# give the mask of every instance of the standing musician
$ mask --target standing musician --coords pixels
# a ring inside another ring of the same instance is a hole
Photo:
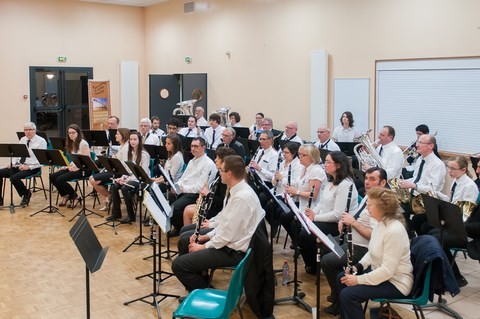
[[[249,139],[257,140],[257,132],[258,134],[263,130],[262,128],[262,124],[264,117],[265,117],[263,113],[259,112],[260,113],[256,113],[255,118],[255,124],[251,125],[249,129],[250,131]]]
[[[47,149],[47,143],[44,138],[41,137],[36,134],[36,125],[32,122],[28,122],[24,124],[24,131],[25,135],[20,139],[19,143],[27,145],[27,148],[29,153],[29,157],[25,157],[12,159],[13,167],[8,166],[7,168],[0,169],[0,206],[4,206],[4,199],[1,197],[3,184],[3,178],[7,178],[9,177],[19,196],[22,197],[21,205],[27,206],[31,197],[31,192],[26,187],[22,180],[27,177],[36,174],[41,170],[41,166],[38,161],[33,152],[32,149]]]
[[[317,133],[318,141],[313,144],[319,149],[323,149],[331,151],[340,151],[340,147],[330,138],[331,134],[330,130],[328,126],[324,124],[323,124],[318,127],[318,128],[316,132]]]
[[[325,167],[325,171],[327,174],[328,180],[321,193],[321,197],[319,202],[316,207],[306,209],[306,214],[319,228],[323,233],[335,236],[339,234],[338,227],[338,223],[340,220],[343,212],[354,210],[358,207],[358,194],[352,178],[353,175],[351,166],[347,157],[343,152],[331,152],[326,156]],[[316,274],[316,237],[312,234],[309,235],[305,230],[301,230],[298,237],[300,250],[305,263],[305,269],[308,274]]]
[[[464,156],[457,156],[449,159],[447,165],[449,176],[453,178],[453,182],[450,189],[450,194],[446,195],[442,193],[435,193],[441,199],[452,203],[468,205],[467,202],[471,203],[472,207],[476,204],[479,192],[478,188],[468,171],[468,159]],[[462,276],[450,250],[452,248],[467,248],[467,241],[459,240],[457,236],[453,236],[447,232],[443,232],[443,248],[451,266],[459,287],[467,286],[468,282],[463,275]],[[440,229],[436,228],[431,230],[428,234],[435,236],[440,241],[441,234]],[[465,215],[463,220],[466,220]]]
[[[142,144],[156,145],[160,145],[160,141],[158,136],[157,135],[150,132],[151,126],[151,120],[148,118],[144,118],[140,120],[139,129],[140,135],[141,133]]]
[[[285,130],[281,136],[280,135],[280,140],[299,143],[301,145],[303,144],[303,140],[297,135],[298,127],[298,126],[297,122],[293,121],[288,121],[285,126]]]
[[[217,224],[212,231],[205,235],[199,236],[199,243],[195,243],[193,235],[187,247],[179,246],[179,256],[172,262],[172,271],[189,292],[195,289],[207,288],[209,284],[208,270],[215,267],[236,266],[243,258],[255,231],[265,214],[255,193],[245,181],[245,164],[242,158],[236,155],[226,156],[220,170],[222,183],[226,184],[229,191],[224,202],[224,207],[218,216]]]
[[[210,219],[214,217],[222,210],[223,206],[223,201],[225,197],[226,192],[226,188],[225,184],[221,183],[220,177],[220,173],[218,171],[214,180],[215,184],[208,187],[202,187],[199,193],[204,196],[205,199],[210,192],[214,191],[212,204],[206,215],[206,219]],[[222,147],[218,147],[215,153],[216,157],[215,160],[215,164],[218,170],[219,170],[223,161],[226,156],[232,155],[236,155],[235,151],[231,148]],[[187,206],[184,211],[183,216],[183,221],[184,227],[182,227],[181,232],[182,234],[184,232],[186,226],[192,224],[192,220],[194,216],[195,210],[199,208],[196,204],[192,204]]]
[[[198,137],[200,138],[194,138],[191,143],[191,152],[194,157],[188,164],[182,176],[177,183],[180,193],[173,204],[173,213],[171,219],[171,223],[173,228],[169,233],[170,237],[178,236],[183,225],[183,214],[185,207],[196,202],[199,195],[199,192],[204,185],[212,182],[216,174],[217,170],[215,164],[205,153],[206,146],[204,138]]]
[[[368,197],[367,208],[371,216],[379,223],[373,228],[368,247],[368,251],[359,262],[353,267],[353,273],[340,273],[337,278],[337,287],[340,292],[339,296],[340,306],[340,317],[344,319],[356,319],[365,318],[362,303],[367,300],[375,298],[404,298],[408,296],[413,286],[413,267],[410,258],[410,244],[402,215],[399,211],[398,199],[394,191],[384,188],[373,188],[367,193]],[[367,271],[367,267],[371,267],[372,271]]]
[[[59,193],[63,198],[63,199],[59,206],[66,206],[68,201],[72,201],[68,205],[68,207],[75,207],[81,202],[81,198],[72,187],[68,181],[82,178],[83,172],[71,161],[69,166],[63,167],[55,173],[50,174],[50,181],[57,189]],[[68,125],[67,132],[68,136],[66,140],[66,144],[65,148],[67,153],[78,154],[88,156],[90,156],[90,151],[88,142],[83,139],[83,134],[79,126],[75,124]],[[85,176],[89,176],[92,172],[84,172]]]
[[[116,179],[112,186],[112,216],[111,220],[121,218],[121,212],[120,207],[121,201],[119,191],[122,192],[128,216],[123,219],[121,223],[127,224],[135,222],[136,218],[133,206],[133,196],[137,191],[140,183],[134,175],[127,176],[125,175]],[[150,161],[150,156],[143,148],[142,137],[140,132],[131,132],[129,138],[127,159],[142,167],[146,174],[150,175],[149,167]]]
[[[233,128],[229,127],[227,127],[223,130],[222,135],[222,143],[217,146],[219,147],[223,147],[232,148],[236,154],[245,159],[246,154],[244,146],[239,142],[236,139],[236,132]]]
[[[416,162],[413,177],[407,180],[400,181],[400,187],[406,189],[410,189],[411,197],[431,191],[436,192],[441,192],[445,182],[446,169],[444,163],[433,152],[436,144],[436,140],[434,136],[428,134],[424,134],[419,137],[416,144],[417,151],[420,156]],[[415,231],[418,236],[427,233],[430,228],[427,222],[426,214],[415,214],[411,220],[410,216],[413,212],[411,205],[406,204],[401,206],[404,208],[404,216],[410,232],[410,236],[413,236],[412,231]]]
[[[271,131],[262,131],[259,138],[260,146],[257,150],[254,156],[248,165],[247,170],[252,169],[256,171],[260,178],[264,181],[267,186],[271,188],[273,186],[271,182],[276,170],[276,167],[278,154],[272,146],[273,142],[273,135]]]
[[[333,134],[333,139],[337,142],[352,142],[360,136],[360,133],[354,128],[354,124],[353,113],[347,111],[342,114],[340,121],[341,125],[336,127]]]
[[[179,130],[178,134],[182,135],[188,138],[200,137],[204,137],[204,133],[203,132],[197,125],[197,119],[193,116],[188,117],[187,126]]]
[[[109,208],[111,200],[110,193],[105,185],[111,182],[113,178],[117,178],[120,176],[116,176],[111,172],[100,172],[93,175],[89,178],[89,182],[99,195],[104,198],[105,205],[98,210],[103,211],[107,211]],[[126,161],[128,158],[128,142],[130,134],[130,130],[127,128],[118,128],[115,136],[115,140],[119,143],[119,147],[117,153],[111,157],[117,158],[122,161]],[[112,216],[108,216],[106,220],[111,220]]]
[[[362,200],[357,209],[353,210],[349,213],[343,212],[338,226],[340,233],[340,237],[344,225],[351,227],[352,237],[353,251],[349,252],[351,255],[351,266],[355,265],[368,252],[368,244],[371,237],[372,229],[377,223],[375,219],[371,218],[369,212],[366,208],[368,196],[365,196]],[[347,253],[340,259],[332,252],[323,256],[321,266],[331,290],[330,296],[326,299],[333,304],[324,308],[325,312],[333,316],[337,316],[340,312],[339,297],[339,292],[336,285],[336,281],[337,275],[341,273],[347,264]],[[387,181],[387,174],[382,168],[376,167],[370,167],[366,172],[364,184],[367,192],[375,187],[380,187],[385,188]],[[346,253],[349,244],[344,241],[342,248]]]
[[[402,171],[402,167],[404,159],[402,150],[396,145],[393,141],[395,137],[395,131],[393,127],[389,126],[384,126],[380,131],[378,137],[378,143],[379,145],[376,150],[382,160],[382,164],[387,172],[388,179],[395,178],[400,178]],[[362,166],[364,170],[369,168],[368,164],[364,163],[363,162]]]
[[[210,149],[215,150],[217,147],[221,142],[221,136],[224,129],[224,128],[221,124],[220,126],[221,120],[221,116],[217,113],[212,113],[209,117],[209,121],[210,127],[208,127],[205,131],[205,139],[207,144],[207,148]]]

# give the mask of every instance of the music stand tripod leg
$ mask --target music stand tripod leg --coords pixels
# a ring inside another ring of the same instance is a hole
[[[63,217],[65,217],[60,211],[58,208],[52,205],[52,184],[50,180],[49,181],[49,205],[42,209],[30,215],[30,217],[32,217],[38,214],[43,212],[51,214],[54,213],[56,213]],[[49,165],[49,177],[53,171],[53,165]]]
[[[138,186],[138,196],[139,196],[137,209],[139,210],[139,236],[138,236],[122,251],[125,252],[133,245],[144,245],[143,239],[144,239],[148,242],[152,242],[152,240],[143,235],[143,234],[142,230],[143,226],[142,214],[143,196],[144,189],[141,182]]]

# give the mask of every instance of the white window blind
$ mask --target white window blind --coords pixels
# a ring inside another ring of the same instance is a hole
[[[438,59],[394,61],[381,61],[376,63],[376,132],[384,125],[392,125],[396,131],[395,141],[400,145],[408,145],[416,139],[415,127],[420,124],[428,125],[431,133],[437,132],[437,142],[440,151],[470,154],[476,153],[480,151],[478,122],[480,118],[480,58],[461,58],[457,59]]]

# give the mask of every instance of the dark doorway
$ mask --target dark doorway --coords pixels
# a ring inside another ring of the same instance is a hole
[[[37,126],[37,130],[46,132],[48,137],[65,137],[66,127],[71,124],[77,124],[83,129],[89,129],[88,83],[88,79],[93,79],[93,68],[61,67],[42,67],[32,66],[30,70],[31,119]]]

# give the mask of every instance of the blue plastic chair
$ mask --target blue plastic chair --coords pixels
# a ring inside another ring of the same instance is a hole
[[[420,318],[424,319],[425,318],[422,310],[422,306],[426,305],[428,302],[430,287],[431,280],[432,262],[427,265],[425,276],[416,280],[424,280],[423,289],[419,295],[411,295],[405,298],[396,299],[380,298],[376,299],[372,299],[372,301],[379,302],[380,306],[377,313],[377,318],[380,318],[383,309],[387,309],[391,304],[408,304],[412,305],[414,311],[417,319]],[[420,312],[420,317],[418,316]]]
[[[234,310],[236,306],[242,319],[243,315],[239,306],[238,305],[243,292],[243,287],[247,269],[248,259],[251,254],[251,248],[249,248],[245,256],[237,266],[232,276],[228,290],[208,289],[197,289],[191,292],[173,313],[172,318],[191,318],[218,319],[227,319]]]

